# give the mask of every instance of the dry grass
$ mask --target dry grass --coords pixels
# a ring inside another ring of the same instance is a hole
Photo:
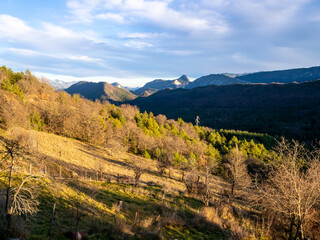
[[[178,210],[170,205],[182,206],[193,211],[199,208],[194,206],[195,203],[184,201],[182,197],[195,197],[185,194],[181,195],[186,189],[185,185],[181,180],[181,171],[174,169],[171,170],[171,177],[159,175],[155,161],[130,154],[113,150],[113,149],[93,145],[56,135],[32,130],[15,129],[6,133],[7,135],[24,136],[20,138],[26,142],[33,157],[37,155],[38,159],[33,159],[33,174],[39,175],[43,174],[41,171],[46,163],[48,168],[58,165],[62,166],[64,173],[82,180],[87,172],[87,181],[90,176],[95,180],[95,175],[99,170],[103,171],[104,177],[109,176],[114,183],[119,175],[133,179],[134,177],[134,166],[138,165],[145,170],[140,179],[140,186],[136,187],[128,185],[119,191],[120,196],[123,193],[142,202],[150,199],[157,198],[161,206],[161,217],[157,215],[150,215],[145,218],[140,217],[135,220],[127,210],[125,202],[123,210],[119,208],[119,202],[114,203],[110,206],[105,200],[98,200],[88,194],[79,195],[79,191],[64,182],[58,182],[54,185],[55,190],[59,189],[57,198],[68,199],[73,199],[78,198],[86,205],[91,206],[99,216],[116,216],[117,220],[118,232],[130,236],[134,233],[132,227],[138,226],[144,230],[146,234],[158,237],[161,235],[161,231],[155,226],[177,226],[183,228],[187,223],[184,218],[178,214]],[[229,229],[235,240],[248,235],[238,223],[231,206],[223,205],[224,206],[206,207],[198,213],[200,218],[212,223],[222,229]],[[222,192],[229,187],[228,183],[217,177],[212,177],[210,184],[214,192],[213,199],[219,201]],[[86,181],[76,181],[80,188],[82,184],[87,191],[101,191],[108,190],[108,186],[102,183],[96,184]],[[161,186],[159,191],[153,192],[144,186],[150,186],[151,185]],[[129,221],[132,226],[122,220],[130,216],[131,220]],[[57,169],[52,170],[47,169],[49,173],[57,174]],[[28,171],[28,165],[24,168]]]
[[[181,181],[182,171],[175,169],[171,169],[171,178],[165,177],[158,174],[156,161],[108,148],[85,143],[80,141],[53,134],[31,130],[27,130],[20,128],[16,128],[6,132],[7,135],[18,136],[31,151],[39,153],[39,159],[33,160],[32,173],[38,175],[43,175],[45,167],[51,175],[59,176],[59,167],[62,167],[62,176],[81,178],[86,178],[94,180],[101,178],[99,171],[103,170],[104,179],[108,179],[112,181],[117,181],[118,176],[126,178],[130,183],[134,181],[134,166],[139,165],[144,171],[140,179],[140,184],[144,185],[149,184],[164,186],[166,194],[178,195],[186,190],[185,184]],[[222,190],[229,186],[226,182],[217,177],[213,177],[211,183],[215,195],[219,195]],[[24,172],[28,173],[30,169],[30,165],[23,165]]]
[[[84,171],[96,173],[98,170],[98,166],[102,167],[105,175],[113,176],[113,181],[118,174],[134,178],[134,173],[133,166],[138,162],[142,162],[141,166],[146,170],[140,179],[141,183],[151,183],[159,185],[167,185],[170,190],[177,193],[185,190],[184,184],[178,180],[181,173],[177,170],[173,171],[172,178],[170,179],[158,175],[156,162],[152,160],[125,153],[120,153],[111,149],[88,144],[75,140],[47,133],[34,131],[31,130],[30,133],[36,144],[37,151],[48,158],[59,160],[64,168],[72,165],[72,166],[79,169],[78,173],[80,178],[84,177]]]

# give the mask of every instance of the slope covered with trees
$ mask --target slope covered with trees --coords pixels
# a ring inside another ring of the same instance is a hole
[[[140,98],[128,103],[138,106],[142,111],[146,110],[151,111],[156,114],[164,114],[169,117],[176,119],[180,117],[186,121],[194,122],[196,115],[200,117],[201,124],[207,126],[217,129],[236,129],[248,131],[267,133],[275,135],[309,141],[319,138],[320,134],[319,130],[320,128],[320,81],[315,81],[298,84],[254,84],[219,86],[209,86],[191,89],[164,90],[145,98]]]
[[[90,239],[270,239],[274,237],[316,237],[319,217],[319,150],[307,150],[297,143],[282,142],[277,145],[274,138],[265,134],[228,130],[216,130],[187,123],[180,119],[173,121],[165,116],[139,111],[137,107],[126,105],[116,106],[107,102],[91,101],[63,92],[56,92],[46,84],[42,84],[29,71],[16,73],[2,66],[0,73],[1,176],[0,185],[4,193],[1,203],[1,238],[16,237],[31,239],[42,239],[48,236],[53,239],[61,239],[74,236],[80,240],[84,233]],[[291,177],[293,172],[295,177],[294,181],[285,181]],[[300,205],[294,204],[298,196]]]

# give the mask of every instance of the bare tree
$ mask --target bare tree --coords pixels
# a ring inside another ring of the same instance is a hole
[[[8,222],[10,218],[9,212],[10,195],[11,191],[13,178],[12,177],[16,159],[21,153],[22,149],[18,141],[14,140],[9,140],[2,137],[0,138],[1,146],[2,148],[0,153],[2,154],[2,165],[6,165],[7,161],[9,161],[9,165],[7,169],[9,169],[8,178],[8,184],[6,188],[6,193],[5,198],[6,196],[5,205],[5,210],[7,217],[6,217]]]
[[[137,166],[134,166],[134,175],[135,181],[134,185],[137,186],[139,182],[140,178],[145,171],[144,169],[139,166],[135,165]]]
[[[237,143],[235,147],[236,148],[231,149],[229,153],[225,156],[227,161],[225,164],[226,169],[229,171],[231,182],[231,194],[234,195],[236,190],[241,189],[245,189],[251,184],[251,180],[247,170],[246,159],[244,155],[239,149]]]
[[[206,206],[209,206],[209,201],[212,196],[212,193],[210,189],[210,180],[215,170],[217,169],[220,158],[221,158],[219,153],[218,150],[215,149],[214,153],[210,155],[208,154],[206,158],[205,164],[203,168],[204,170],[205,180],[205,184],[204,201]]]
[[[99,174],[100,176],[100,180],[104,179],[103,178],[103,174],[105,170],[105,167],[103,163],[99,162],[96,164],[97,178],[98,181],[99,179]],[[96,161],[96,158],[95,159]]]
[[[313,151],[307,151],[302,145],[297,142],[289,143],[283,140],[278,146],[279,160],[279,165],[273,171],[269,180],[265,186],[261,190],[262,193],[261,198],[263,205],[267,210],[282,216],[282,222],[286,221],[290,222],[288,231],[289,233],[289,239],[305,239],[305,237],[313,237],[305,233],[305,226],[309,223],[317,221],[317,213],[320,201],[320,152],[318,148]],[[294,226],[296,230],[294,234]]]
[[[198,115],[195,120],[196,126],[199,126],[200,122],[200,117]]]
[[[37,212],[37,205],[39,204],[36,199],[34,187],[29,186],[25,187],[27,182],[33,179],[33,176],[29,176],[23,177],[19,184],[18,181],[14,181],[13,173],[15,165],[17,161],[23,152],[23,148],[17,140],[11,140],[0,137],[1,148],[0,152],[2,156],[1,168],[9,173],[7,174],[8,181],[4,196],[5,199],[4,204],[4,209],[6,222],[5,231],[6,238],[8,238],[10,233],[11,223],[11,218],[13,214],[19,215],[24,214],[33,214]]]

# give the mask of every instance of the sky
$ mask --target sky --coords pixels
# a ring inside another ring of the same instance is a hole
[[[185,74],[193,79],[213,73],[239,73],[307,67],[320,66],[320,0],[56,0],[52,1],[36,0],[0,0],[0,65],[5,65],[16,71],[24,71],[29,68],[36,76],[67,81],[105,81],[110,83],[116,81],[125,86],[141,86],[145,83],[157,78],[168,79],[175,79]]]

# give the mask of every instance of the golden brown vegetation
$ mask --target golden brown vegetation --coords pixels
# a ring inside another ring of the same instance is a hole
[[[3,66],[0,70],[0,97],[1,153],[1,189],[3,193],[1,200],[1,237],[6,238],[13,236],[42,239],[47,236],[56,239],[62,239],[63,231],[73,235],[83,229],[90,239],[298,239],[318,239],[320,215],[320,170],[318,149],[311,150],[297,143],[281,142],[276,146],[270,136],[239,131],[215,130],[186,123],[181,119],[171,120],[162,115],[155,116],[151,113],[140,113],[136,107],[126,105],[116,106],[107,102],[94,102],[61,92],[56,93],[48,85],[40,83],[30,72],[16,73]],[[37,214],[29,220],[22,220],[31,214]],[[55,219],[59,220],[59,228],[53,224]],[[27,222],[23,228],[21,222]]]

